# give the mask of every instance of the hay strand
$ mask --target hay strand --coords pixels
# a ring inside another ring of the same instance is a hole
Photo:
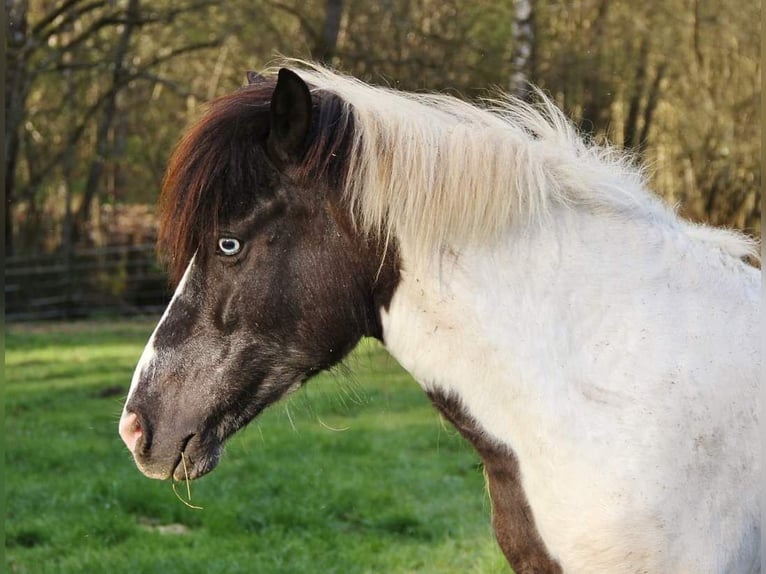
[[[187,491],[187,497],[188,501],[183,499],[181,495],[177,491],[176,485],[176,481],[171,478],[171,482],[173,491],[176,496],[182,503],[188,507],[193,509],[202,510],[203,507],[194,505],[190,503],[192,496],[191,497],[190,481],[188,476],[188,472],[184,454],[182,451],[181,455],[181,459],[184,471],[186,487]]]

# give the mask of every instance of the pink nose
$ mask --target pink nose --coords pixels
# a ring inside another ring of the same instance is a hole
[[[122,439],[130,451],[133,453],[136,445],[143,433],[141,425],[137,416],[135,413],[129,413],[125,412],[120,420],[119,429],[119,433]]]

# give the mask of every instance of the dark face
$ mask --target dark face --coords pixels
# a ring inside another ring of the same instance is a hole
[[[293,182],[287,162],[295,146],[284,138],[274,143],[274,124],[269,137],[256,157],[262,176],[261,188],[239,207],[241,212],[222,218],[217,234],[203,239],[138,365],[120,425],[120,432],[141,470],[150,477],[184,479],[181,457],[183,453],[189,478],[197,478],[217,465],[223,442],[265,408],[315,374],[341,360],[364,335],[380,336],[379,311],[390,299],[396,275],[390,261],[379,274],[382,250],[378,244],[356,233],[335,189],[308,189]]]

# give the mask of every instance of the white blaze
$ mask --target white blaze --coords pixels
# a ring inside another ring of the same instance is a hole
[[[145,347],[133,374],[131,384],[125,404],[127,404],[135,391],[142,376],[151,366],[157,354],[154,343],[157,332],[167,318],[174,303],[183,292],[195,260],[196,253],[190,261],[178,285],[170,302],[166,308]],[[123,409],[121,420],[126,417],[126,411]]]

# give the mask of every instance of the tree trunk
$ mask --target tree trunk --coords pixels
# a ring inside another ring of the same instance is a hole
[[[4,159],[5,211],[5,255],[9,256],[14,254],[14,224],[12,212],[15,202],[16,169],[20,145],[20,129],[23,124],[25,105],[29,87],[26,62],[26,52],[28,21],[28,3],[24,0],[5,0],[5,7],[8,20],[8,28],[5,77],[5,155]]]
[[[337,47],[337,43],[343,11],[343,0],[326,0],[326,6],[325,19],[321,35],[319,39],[319,43],[316,47],[314,56],[319,62],[329,63],[335,55]]]
[[[510,92],[519,98],[527,100],[530,96],[530,82],[534,81],[535,39],[535,11],[534,0],[516,0],[514,6],[514,17],[512,23],[513,52],[511,57],[512,63],[512,72],[510,80]]]
[[[126,86],[129,72],[125,64],[131,37],[139,19],[140,0],[129,0],[126,12],[126,21],[117,43],[114,54],[112,79],[96,134],[95,152],[89,168],[83,197],[75,217],[73,229],[73,241],[77,242],[83,238],[86,225],[90,218],[90,212],[93,199],[97,195],[101,185],[105,162],[110,150],[109,134],[117,111],[117,97],[120,90]]]
[[[639,134],[639,124],[641,104],[648,74],[649,40],[646,36],[642,40],[633,87],[633,92],[631,96],[628,112],[625,122],[623,132],[623,147],[637,149],[641,142]]]
[[[638,145],[643,146],[648,139],[649,133],[652,123],[653,117],[659,101],[662,84],[667,66],[664,62],[659,66],[654,79],[649,89],[646,106],[645,105],[643,123],[639,139]]]
[[[584,101],[581,125],[583,131],[593,134],[602,130],[607,125],[611,102],[607,98],[605,93],[607,89],[602,81],[603,67],[602,59],[604,52],[606,29],[609,5],[609,0],[601,0],[596,18],[593,24],[593,31],[591,43],[594,47],[593,52],[595,58],[584,72]]]
[[[624,126],[623,146],[642,152],[647,140],[657,106],[659,102],[662,83],[667,69],[667,63],[663,62],[659,66],[650,84],[649,79],[649,41],[648,37],[643,40],[640,52],[638,66],[627,117]],[[644,99],[643,112],[641,110]]]

